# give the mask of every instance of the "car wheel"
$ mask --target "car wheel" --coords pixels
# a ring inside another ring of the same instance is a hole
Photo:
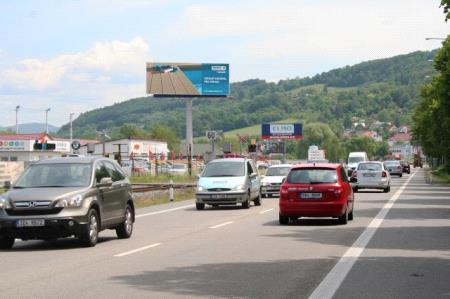
[[[123,239],[130,238],[132,234],[133,230],[133,225],[134,213],[132,207],[128,204],[126,208],[125,215],[125,219],[123,223],[118,227],[116,229],[116,233],[118,237],[118,238]]]
[[[385,193],[389,193],[390,191],[390,186],[389,186],[385,188],[384,191]]]
[[[205,206],[205,204],[203,203],[196,203],[196,209],[199,210],[204,210]]]
[[[250,207],[250,197],[251,199],[250,190],[245,201],[243,202],[242,203],[242,208],[245,209],[249,209]]]
[[[339,223],[344,225],[347,224],[349,219],[348,206],[347,207],[347,208],[344,214],[337,219],[339,219]]]
[[[257,206],[261,206],[262,201],[262,197],[260,192],[258,195],[258,196],[254,201],[255,205]]]
[[[354,187],[353,190],[353,192],[357,193],[358,191],[358,187]]]
[[[97,244],[100,225],[99,224],[99,218],[96,210],[94,209],[90,209],[88,213],[88,222],[86,226],[83,230],[79,237],[82,244],[87,247],[93,247]]]
[[[289,217],[285,216],[279,215],[279,224],[281,225],[285,225],[289,224]]]
[[[353,214],[354,210],[352,207],[352,211],[348,214],[348,220],[352,221],[354,219],[354,215]]]
[[[15,240],[15,238],[3,236],[0,236],[0,249],[11,249],[13,247]]]

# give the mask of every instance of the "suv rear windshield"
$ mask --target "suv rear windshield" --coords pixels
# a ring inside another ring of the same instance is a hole
[[[245,176],[245,163],[241,162],[233,162],[229,161],[225,162],[217,162],[209,163],[206,167],[202,175],[202,177],[226,177],[241,176]]]
[[[14,186],[14,188],[33,188],[56,187],[86,187],[90,185],[91,177],[91,164],[83,163],[55,163],[53,164],[37,164],[29,166],[18,180]]]
[[[358,166],[358,170],[366,170],[377,171],[382,170],[381,164],[379,163],[360,163]]]
[[[365,160],[364,159],[363,157],[349,157],[348,162],[351,163],[357,163]]]
[[[337,183],[337,174],[336,169],[322,168],[302,168],[300,169],[293,169],[290,173],[287,178],[287,183],[300,184],[312,184],[333,183]]]
[[[266,176],[287,176],[291,168],[292,167],[269,167],[266,173]]]

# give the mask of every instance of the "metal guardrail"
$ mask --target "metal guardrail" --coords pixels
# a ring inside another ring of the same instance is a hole
[[[153,191],[168,190],[170,189],[171,185],[170,183],[134,183],[133,185],[132,183],[132,188],[133,192],[138,193]],[[175,183],[172,185],[174,189],[181,189],[192,188],[196,187],[196,183]]]

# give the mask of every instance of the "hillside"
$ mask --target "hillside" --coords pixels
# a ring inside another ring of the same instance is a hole
[[[194,136],[203,136],[205,131],[211,129],[229,131],[266,122],[294,119],[305,123],[318,121],[330,124],[337,129],[351,124],[351,118],[356,116],[370,120],[392,121],[398,124],[410,124],[412,109],[419,101],[419,86],[433,73],[432,64],[428,61],[434,58],[436,51],[430,52],[416,52],[391,58],[371,61],[333,70],[311,77],[282,80],[277,83],[269,83],[263,80],[254,79],[232,84],[231,89],[235,100],[222,99],[202,100],[194,101],[193,118]],[[157,124],[163,124],[175,129],[179,137],[184,136],[185,124],[185,104],[182,100],[156,99],[148,97],[133,99],[81,114],[74,122],[75,136],[95,137],[96,131],[105,130],[112,132],[125,123],[132,123],[148,129]],[[64,125],[58,133],[68,136],[68,125]]]
[[[46,124],[44,123],[19,123],[19,132],[24,134],[37,133],[41,133],[46,131]],[[56,133],[61,128],[49,124],[49,132],[52,133]],[[14,126],[4,127],[0,127],[0,131],[14,131],[15,133],[15,124]]]

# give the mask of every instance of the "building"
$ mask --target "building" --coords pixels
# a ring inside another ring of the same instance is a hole
[[[382,142],[382,136],[381,136],[375,131],[365,131],[361,133],[360,136],[367,137],[369,137],[378,142]]]
[[[79,153],[85,155],[102,155],[118,160],[123,167],[131,167],[134,163],[136,168],[138,164],[143,164],[147,168],[148,163],[156,159],[160,161],[167,160],[169,153],[167,142],[163,141],[134,138],[128,139],[109,140],[103,142],[89,143],[81,146]]]
[[[414,153],[413,148],[411,144],[412,134],[408,132],[409,133],[398,133],[391,137],[388,141],[389,149],[392,154],[398,154],[404,159],[411,159]]]
[[[70,141],[64,140],[57,140],[45,133],[38,133],[36,134],[22,134],[0,135],[0,161],[6,162],[11,161],[22,161],[26,162],[40,160],[59,156],[70,153],[71,150],[70,145]]]

